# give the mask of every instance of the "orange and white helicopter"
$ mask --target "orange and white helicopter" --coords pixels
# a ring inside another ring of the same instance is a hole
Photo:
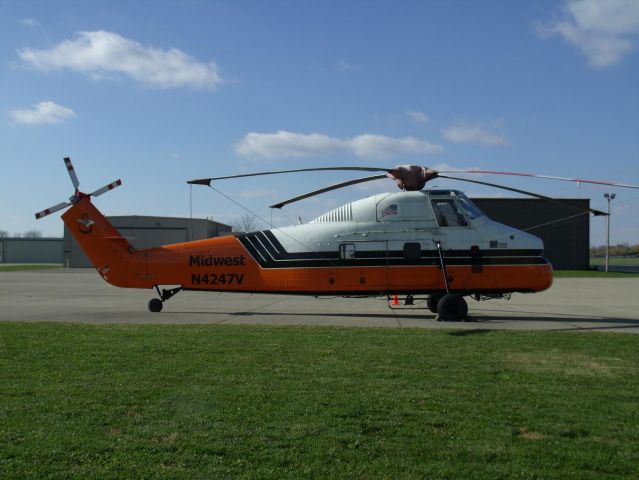
[[[272,205],[277,208],[302,199],[347,186],[388,177],[397,181],[401,192],[380,194],[352,202],[330,211],[305,224],[136,250],[109,222],[90,200],[122,184],[120,179],[89,194],[82,193],[71,160],[65,157],[65,163],[75,189],[71,199],[36,214],[37,219],[68,207],[62,219],[103,279],[115,286],[127,288],[156,288],[159,297],[149,300],[150,312],[161,312],[164,302],[182,290],[295,294],[315,296],[402,296],[406,305],[412,305],[416,295],[427,295],[427,307],[442,320],[459,321],[466,317],[468,309],[464,296],[478,300],[511,296],[513,292],[532,293],[549,289],[553,280],[552,266],[543,256],[543,243],[538,237],[488,219],[471,200],[458,190],[423,190],[427,181],[439,177],[492,186],[556,202],[560,201],[530,192],[481,181],[448,176],[453,172],[519,175],[632,188],[639,186],[541,175],[477,170],[455,170],[439,171],[417,166],[398,166],[391,169],[372,167],[325,167],[259,173],[193,180],[187,183],[210,186],[212,181],[260,175],[333,170],[384,172],[337,184]],[[588,209],[583,212],[604,215],[600,210]]]

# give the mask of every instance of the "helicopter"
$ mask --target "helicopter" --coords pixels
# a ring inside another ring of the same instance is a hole
[[[386,178],[394,180],[401,191],[374,195],[342,205],[304,224],[193,241],[137,250],[120,234],[94,205],[92,199],[122,185],[122,180],[117,180],[89,194],[80,191],[78,178],[70,158],[65,157],[64,161],[75,192],[68,200],[37,213],[36,220],[71,206],[61,217],[102,278],[112,285],[125,288],[156,289],[158,296],[147,303],[150,312],[160,312],[165,302],[181,291],[197,291],[292,294],[314,296],[375,297],[402,298],[407,306],[413,305],[419,295],[425,295],[426,307],[442,321],[462,321],[468,314],[467,297],[478,301],[496,298],[509,298],[512,293],[535,293],[549,288],[553,281],[553,267],[543,256],[543,241],[536,236],[491,220],[459,189],[424,189],[427,182],[437,177],[491,186],[559,203],[564,202],[535,193],[477,180],[450,176],[454,172],[527,176],[638,189],[635,185],[523,173],[485,170],[438,170],[412,165],[402,165],[387,169],[375,167],[326,167],[264,172],[189,180],[187,184],[209,186],[212,182],[254,176],[334,170],[384,172],[326,187],[271,205],[277,208],[317,195],[355,184]],[[572,206],[586,213],[606,215],[603,211]]]

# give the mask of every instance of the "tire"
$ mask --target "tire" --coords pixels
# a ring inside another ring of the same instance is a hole
[[[156,313],[161,311],[163,307],[163,302],[156,298],[154,298],[150,300],[148,304],[148,308],[150,312]]]
[[[444,296],[440,294],[433,294],[428,297],[427,302],[427,308],[433,313],[438,314],[438,305],[441,300]]]
[[[438,303],[438,313],[441,320],[448,321],[462,321],[466,316],[468,312],[468,306],[462,295],[450,293],[444,296]]]

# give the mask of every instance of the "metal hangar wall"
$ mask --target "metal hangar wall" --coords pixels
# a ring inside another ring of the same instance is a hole
[[[63,240],[60,238],[42,238],[4,237],[0,239],[0,263],[48,263],[61,264],[63,261]]]
[[[232,226],[206,219],[198,219],[167,217],[143,216],[110,216],[106,217],[120,233],[137,249],[150,248],[168,244],[204,239],[228,234],[232,231]],[[65,226],[64,233],[64,267],[92,267],[91,263]]]
[[[590,208],[590,199],[557,199],[569,205],[556,204],[545,200],[522,198],[473,198],[473,200],[488,217],[499,222],[528,232],[544,240],[544,255],[557,270],[587,270],[589,266],[590,230],[590,214],[581,212],[570,205],[583,209]]]

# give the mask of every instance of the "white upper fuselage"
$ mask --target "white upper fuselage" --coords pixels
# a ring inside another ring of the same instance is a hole
[[[420,243],[423,250],[434,250],[438,240],[444,250],[466,250],[475,245],[481,250],[507,249],[512,250],[543,250],[543,243],[538,237],[488,219],[462,192],[454,190],[431,190],[418,192],[383,193],[343,205],[305,224],[273,229],[273,233],[288,252],[336,251],[344,243],[357,243],[357,251],[401,250],[406,243]]]

